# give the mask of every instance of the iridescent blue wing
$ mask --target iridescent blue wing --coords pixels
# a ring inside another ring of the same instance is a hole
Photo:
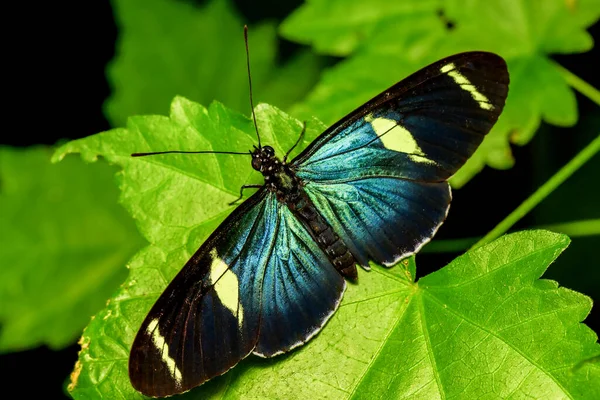
[[[270,356],[286,351],[303,343],[319,330],[337,307],[346,284],[326,257],[287,208],[279,203],[273,194],[261,189],[232,213],[200,248],[168,286],[152,308],[139,330],[132,347],[129,362],[130,380],[136,389],[149,396],[164,396],[184,392],[228,370],[253,351],[261,356]]]
[[[377,177],[333,183],[320,183],[312,182],[306,185],[305,190],[321,214],[344,241],[359,264],[368,269],[368,261],[372,260],[388,266],[394,265],[397,261],[418,251],[434,234],[446,217],[451,197],[448,182],[421,182],[384,177]]]
[[[500,56],[483,52],[469,52],[446,58],[420,70],[371,100],[328,129],[291,162],[294,170],[307,184],[305,189],[326,219],[343,238],[361,265],[367,267],[370,259],[388,266],[416,251],[432,237],[445,218],[451,198],[450,189],[447,181],[469,158],[495,123],[503,108],[508,91],[509,78],[506,64]]]
[[[264,357],[270,357],[290,350],[303,344],[318,332],[338,307],[346,286],[345,281],[303,226],[285,205],[279,203],[279,221],[273,251],[265,269],[262,294],[263,300],[261,312],[260,335],[254,353]]]

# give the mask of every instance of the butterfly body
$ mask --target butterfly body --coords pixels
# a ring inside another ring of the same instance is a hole
[[[291,167],[277,158],[272,147],[266,146],[256,148],[252,153],[253,160],[252,165],[254,169],[262,173],[265,181],[265,188],[276,195],[278,201],[290,209],[294,215],[308,231],[311,236],[327,256],[335,268],[346,278],[353,280],[357,279],[356,261],[343,241],[322,216],[303,188],[305,184],[295,173]]]
[[[508,91],[508,71],[504,59],[492,53],[470,52],[448,57],[426,67],[398,83],[355,110],[325,131],[289,163],[276,157],[272,146],[257,146],[252,153],[252,167],[264,176],[264,184],[232,212],[198,249],[159,297],[143,322],[132,345],[129,361],[130,380],[136,389],[148,396],[166,396],[184,392],[228,370],[251,353],[264,357],[271,357],[291,350],[305,343],[318,333],[339,307],[348,280],[357,279],[357,264],[368,270],[370,261],[388,267],[415,253],[432,238],[446,218],[451,198],[449,179],[475,151],[502,112]]]

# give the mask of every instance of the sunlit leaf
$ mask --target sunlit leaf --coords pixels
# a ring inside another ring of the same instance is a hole
[[[579,363],[600,353],[595,334],[581,322],[591,310],[591,299],[538,277],[569,243],[568,237],[539,230],[509,235],[456,259],[448,266],[414,283],[415,269],[413,258],[390,269],[374,266],[371,273],[360,271],[358,284],[349,286],[341,307],[319,335],[296,351],[268,360],[250,356],[225,375],[185,394],[185,398],[367,398],[475,398],[479,397],[594,398],[600,395],[600,370],[594,363]],[[234,207],[226,205],[237,196],[240,184],[262,181],[259,173],[252,173],[248,157],[231,155],[164,155],[139,159],[128,156],[133,151],[163,150],[167,144],[206,149],[250,149],[255,137],[250,120],[214,102],[208,109],[178,97],[172,105],[170,117],[138,117],[130,119],[127,129],[113,130],[66,144],[55,153],[55,161],[69,153],[78,152],[89,161],[100,155],[123,169],[121,182],[122,200],[151,244],[132,259],[129,278],[107,307],[97,315],[84,332],[80,356],[70,388],[74,398],[141,398],[130,385],[127,373],[127,358],[135,333],[156,298],[200,244]],[[263,143],[273,144],[279,155],[293,144],[302,123],[265,104],[256,108]],[[308,125],[307,142],[323,128],[312,121]]]
[[[364,41],[370,37],[381,23],[396,23],[436,12],[441,6],[442,0],[411,0],[399,1],[379,0],[366,2],[359,0],[309,0],[290,15],[282,25],[280,29],[282,34],[290,40],[312,45],[315,50],[322,53],[342,56],[350,54]]]

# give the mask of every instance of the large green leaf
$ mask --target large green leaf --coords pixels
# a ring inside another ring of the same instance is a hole
[[[436,12],[441,6],[442,0],[410,0],[400,1],[378,0],[367,2],[360,0],[310,0],[293,12],[280,27],[282,35],[291,40],[312,45],[315,50],[322,53],[343,56],[348,55],[353,51],[375,31],[380,23],[386,22],[398,23],[398,21],[406,21]]]
[[[123,126],[128,116],[143,114],[163,114],[174,96],[181,95],[196,101],[206,104],[216,99],[239,111],[249,111],[248,82],[243,34],[243,22],[229,0],[211,0],[202,8],[183,1],[167,0],[112,0],[119,29],[119,38],[116,57],[106,70],[114,92],[105,105],[105,111],[114,126]],[[308,52],[301,53],[280,68],[275,65],[277,41],[274,24],[267,23],[249,28],[249,35],[254,93],[257,100],[268,101],[285,106],[300,100],[316,80],[320,65],[318,58]]]
[[[351,57],[326,72],[320,82],[305,100],[291,110],[299,116],[314,115],[329,124],[334,122],[378,93],[425,65],[450,54],[472,50],[484,50],[497,52],[507,60],[511,77],[509,96],[506,107],[498,123],[474,155],[452,180],[453,185],[461,186],[486,165],[502,169],[511,167],[514,162],[509,143],[523,145],[530,140],[542,120],[561,126],[571,126],[578,120],[575,96],[553,61],[548,56],[554,53],[570,53],[587,51],[594,45],[591,36],[584,30],[600,17],[600,0],[587,0],[572,2],[561,0],[514,0],[502,1],[472,0],[453,0],[443,3],[439,11],[422,9],[418,3],[407,2],[405,7],[414,6],[415,17],[390,19],[386,18],[386,6],[379,5],[380,11],[372,9],[378,5],[349,0],[340,4],[349,4],[355,13],[374,16],[369,22],[369,35],[361,35],[363,26],[350,24],[345,34],[362,39]],[[327,8],[325,0],[314,0],[283,24],[284,31],[290,38],[299,35],[311,35],[304,40],[313,42],[319,51],[320,30],[308,32],[301,26],[312,23],[303,10]],[[339,14],[323,13],[319,21],[322,25],[327,21],[333,26],[345,20]],[[328,44],[328,48],[333,49],[346,43],[341,39]],[[446,25],[450,20],[453,26],[450,30]]]
[[[106,165],[85,165],[79,158],[69,157],[58,165],[50,164],[51,148],[35,147],[26,150],[4,147],[0,147],[0,301],[0,352],[15,351],[45,344],[53,348],[61,348],[75,341],[93,314],[99,311],[126,276],[125,262],[141,247],[143,241],[130,218],[117,202],[118,192],[113,182],[115,169]]]
[[[481,397],[594,398],[600,395],[600,370],[596,364],[578,362],[600,354],[595,334],[581,323],[591,309],[591,299],[538,277],[569,243],[567,236],[541,231],[512,234],[463,256],[441,270],[414,283],[415,267],[412,258],[389,270],[375,265],[371,273],[360,271],[358,284],[349,286],[340,309],[317,337],[295,352],[268,360],[250,357],[223,376],[187,393],[184,398],[320,398]],[[259,173],[251,173],[249,157],[229,155],[164,155],[139,159],[129,157],[132,152],[175,148],[248,150],[255,140],[251,120],[214,103],[208,109],[179,97],[173,102],[170,117],[137,117],[129,120],[128,128],[113,130],[66,144],[55,153],[55,160],[77,151],[88,161],[100,155],[122,168],[121,199],[151,244],[130,261],[130,275],[120,290],[84,331],[80,356],[70,388],[74,398],[139,398],[127,379],[127,357],[134,336],[149,308],[170,280],[220,221],[234,208],[226,204],[236,198],[240,184],[262,181]],[[301,127],[300,122],[267,105],[259,105],[256,110],[263,143],[274,144],[279,154],[292,145]],[[311,140],[322,128],[312,121],[308,124],[307,140]]]

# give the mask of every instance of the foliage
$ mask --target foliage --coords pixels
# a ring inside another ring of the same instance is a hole
[[[243,22],[228,0],[211,0],[202,8],[180,1],[158,0],[112,0],[121,30],[116,57],[108,68],[107,73],[113,88],[113,94],[105,105],[106,114],[114,126],[123,126],[129,116],[143,114],[164,114],[174,96],[180,95],[204,104],[216,99],[239,111],[248,112],[250,108],[248,103],[246,60],[243,38]],[[257,100],[269,102],[283,106],[300,100],[316,80],[320,63],[317,57],[308,52],[302,52],[280,67],[276,66],[276,52],[277,40],[274,24],[269,22],[250,27],[250,43],[254,89]]]
[[[600,381],[600,369],[590,364],[575,371],[576,363],[600,353],[595,334],[581,323],[591,308],[590,298],[560,287],[553,281],[537,280],[569,242],[568,237],[539,230],[510,235],[464,255],[437,272],[414,283],[414,266],[408,260],[394,269],[375,266],[372,273],[360,273],[359,283],[349,289],[337,313],[317,338],[285,358],[269,360],[247,359],[227,374],[185,395],[190,398],[254,396],[295,398],[320,397],[343,398],[378,393],[381,398],[398,398],[418,395],[424,398],[462,396],[470,398],[486,394],[504,397],[521,394],[536,397],[582,396],[590,399],[599,394],[588,389]],[[169,142],[215,150],[252,145],[254,133],[251,120],[214,102],[208,109],[179,97],[172,104],[170,117],[131,117],[127,129],[116,129],[66,144],[57,150],[56,158],[79,151],[84,159],[93,160],[99,155],[124,169],[121,184],[123,204],[139,223],[139,227],[151,244],[131,260],[131,274],[105,310],[86,328],[72,395],[76,398],[139,397],[127,379],[127,357],[134,335],[152,304],[187,259],[233,208],[226,204],[236,198],[238,186],[256,180],[243,171],[250,171],[247,158],[233,155],[216,155],[194,158],[183,155],[167,155],[135,160],[128,155],[135,150],[159,149]],[[271,106],[261,105],[256,110],[260,132],[279,152],[289,147],[302,124]],[[309,141],[320,130],[311,123],[307,133]]]
[[[0,320],[2,327],[0,334],[0,352],[14,351],[45,344],[55,348],[61,348],[74,341],[88,322],[90,317],[103,307],[117,285],[123,281],[126,275],[125,263],[142,246],[142,240],[134,225],[117,201],[118,191],[113,182],[115,169],[104,164],[88,165],[71,156],[58,165],[50,165],[51,149],[39,146],[24,150],[0,147],[0,207],[2,214],[0,222]]]
[[[103,110],[115,129],[62,145],[54,154],[55,166],[48,163],[51,149],[38,147],[25,150],[0,148],[0,325],[0,352],[16,351],[44,344],[56,349],[70,344],[94,314],[81,339],[82,350],[69,387],[74,398],[136,398],[127,375],[127,359],[132,339],[150,306],[188,258],[230,212],[243,184],[262,183],[261,175],[252,170],[247,157],[230,155],[130,157],[133,152],[172,150],[249,150],[257,139],[249,113],[245,52],[242,34],[243,20],[230,0],[209,0],[198,6],[187,0],[112,0],[120,35],[116,55],[106,72],[113,91]],[[567,236],[537,230],[510,234],[455,259],[451,264],[417,281],[414,257],[389,270],[375,265],[371,273],[360,271],[359,284],[350,286],[338,312],[316,338],[291,353],[268,360],[249,357],[230,372],[184,395],[188,398],[223,397],[347,398],[352,397],[411,398],[472,397],[600,398],[600,351],[595,334],[581,323],[591,310],[592,299],[539,277],[569,243]],[[255,108],[262,139],[284,155],[303,128],[297,117],[307,121],[307,133],[297,152],[326,128],[330,124],[387,87],[434,60],[457,52],[477,49],[497,52],[507,60],[512,78],[506,111],[473,158],[453,178],[453,185],[460,188],[486,165],[502,170],[515,163],[510,146],[528,144],[542,122],[571,127],[578,118],[572,78],[550,56],[587,51],[594,45],[586,29],[600,17],[600,0],[447,0],[364,1],[352,0],[307,0],[278,27],[273,20],[250,24],[249,34],[254,96],[259,105]],[[280,53],[277,35],[309,46],[286,58]],[[113,175],[116,169],[100,162],[88,164],[99,159],[118,167],[119,200]],[[570,278],[584,269],[569,264]],[[67,153],[80,153],[86,164]],[[145,240],[150,244],[134,255]]]

